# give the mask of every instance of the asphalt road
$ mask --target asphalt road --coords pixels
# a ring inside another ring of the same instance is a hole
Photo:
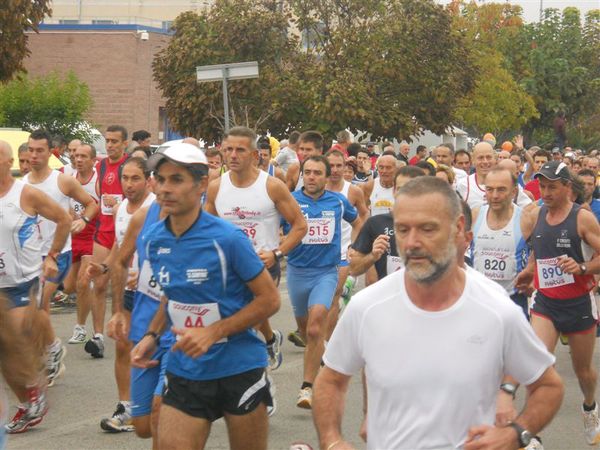
[[[150,441],[137,438],[134,433],[110,434],[103,432],[99,426],[100,420],[112,414],[117,401],[117,397],[113,374],[114,345],[108,338],[105,359],[95,360],[85,353],[82,345],[69,345],[66,360],[67,372],[49,391],[50,411],[42,423],[24,434],[9,437],[7,449],[49,450],[120,449],[151,449]],[[287,450],[293,441],[303,441],[312,445],[314,449],[318,449],[318,442],[309,411],[298,409],[295,405],[296,398],[302,379],[302,350],[285,340],[283,348],[284,356],[283,365],[272,374],[277,388],[278,412],[270,420],[269,449]],[[558,369],[566,384],[566,396],[559,414],[542,434],[546,450],[576,450],[589,448],[583,438],[583,428],[580,410],[582,397],[570,364],[568,348],[560,345],[557,350],[557,363]],[[357,377],[352,380],[347,401],[343,428],[346,437],[359,448],[365,448],[357,435],[362,418],[361,386]],[[75,317],[74,307],[54,312],[52,319],[58,336],[66,342],[71,335]],[[282,295],[282,309],[272,320],[272,324],[286,335],[295,325],[284,282],[281,287]],[[227,435],[223,420],[214,423],[206,449],[228,449]],[[448,415],[453,413],[451,405],[448,405]],[[597,368],[598,354],[596,350],[595,363]],[[522,402],[523,393],[521,389],[519,396]],[[11,398],[11,405],[15,405],[15,399]]]

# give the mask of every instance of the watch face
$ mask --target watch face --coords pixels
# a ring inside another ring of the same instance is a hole
[[[533,436],[532,435],[529,431],[525,430],[521,432],[521,445],[528,446]]]

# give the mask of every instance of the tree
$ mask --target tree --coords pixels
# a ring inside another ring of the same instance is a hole
[[[22,63],[23,59],[30,53],[27,47],[28,36],[24,33],[29,29],[37,32],[39,24],[45,16],[51,14],[50,4],[50,0],[10,0],[8,1],[3,1],[0,10],[0,56],[0,82],[4,82],[12,79],[13,75],[18,72],[24,70]]]
[[[330,137],[341,129],[367,130],[375,136],[406,138],[428,128],[441,133],[456,120],[457,103],[473,86],[472,61],[461,34],[452,29],[450,15],[431,0],[290,0],[286,2],[270,0],[217,0],[211,9],[201,14],[185,13],[174,22],[175,33],[168,47],[157,56],[154,62],[154,76],[167,99],[167,114],[177,131],[201,136],[209,141],[218,139],[222,133],[222,111],[221,88],[218,83],[196,85],[195,66],[257,59],[260,67],[260,79],[231,82],[230,91],[236,122],[242,120],[258,130],[280,134],[291,127],[320,130]]]
[[[44,128],[52,134],[60,135],[66,138],[75,138],[86,139],[90,137],[90,128],[84,120],[84,116],[93,103],[87,85],[79,80],[71,70],[63,78],[56,73],[52,73],[44,77],[31,79],[23,75],[4,85],[0,85],[0,126],[21,128],[30,131],[36,128]]]

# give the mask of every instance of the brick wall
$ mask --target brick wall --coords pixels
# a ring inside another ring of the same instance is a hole
[[[142,41],[135,30],[77,31],[63,30],[65,31],[42,31],[38,34],[29,34],[29,47],[32,55],[25,61],[25,66],[31,76],[44,75],[53,70],[61,72],[73,70],[79,78],[89,86],[94,103],[86,119],[97,126],[100,131],[113,124],[122,124],[131,132],[140,129],[147,129],[152,135],[152,143],[159,143],[159,131],[163,131],[163,125],[159,119],[159,108],[165,104],[153,80],[151,65],[154,55],[168,44],[169,36],[151,32],[147,41]]]

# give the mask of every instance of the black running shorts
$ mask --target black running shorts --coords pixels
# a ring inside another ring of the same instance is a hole
[[[264,368],[259,368],[235,375],[214,380],[200,381],[190,380],[167,372],[162,399],[163,403],[179,410],[193,417],[206,419],[212,422],[220,418],[225,414],[240,415],[245,415],[255,410],[262,401],[268,406],[272,406],[272,399],[269,390],[269,382]]]
[[[597,315],[594,296],[590,294],[572,299],[552,299],[543,295],[539,292],[536,292],[531,310],[531,314],[543,317],[551,321],[556,329],[556,330],[565,335],[581,333],[591,331],[597,324]]]

